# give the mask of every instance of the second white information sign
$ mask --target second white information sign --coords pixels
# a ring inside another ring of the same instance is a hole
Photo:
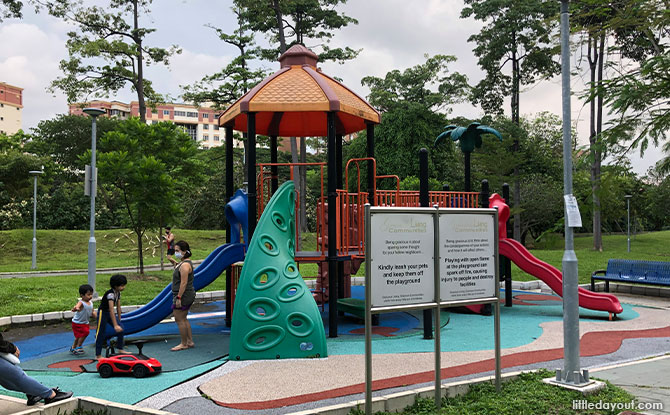
[[[441,301],[457,301],[496,297],[497,293],[495,284],[496,280],[496,258],[495,244],[497,244],[495,214],[460,213],[443,212],[441,209],[439,217],[439,230],[440,278],[441,282],[440,289]]]

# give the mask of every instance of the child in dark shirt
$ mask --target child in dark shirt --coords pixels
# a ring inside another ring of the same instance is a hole
[[[107,341],[111,336],[104,335],[108,324],[113,327],[117,341],[118,353],[128,353],[123,349],[124,345],[123,329],[121,323],[121,300],[120,302],[121,293],[125,288],[127,284],[127,280],[125,276],[117,273],[110,278],[110,283],[111,289],[105,292],[101,299],[98,314],[98,325],[96,333],[96,340],[95,353],[98,360],[102,358],[102,350],[106,345]]]

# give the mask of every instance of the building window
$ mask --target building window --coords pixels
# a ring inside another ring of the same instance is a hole
[[[209,114],[205,113],[203,113],[202,116],[204,119],[209,119]]]
[[[0,108],[4,107],[4,104],[0,103]]]
[[[198,113],[196,112],[188,112],[187,111],[186,116],[196,118],[198,117]]]
[[[152,125],[154,125],[158,123],[158,122],[154,120],[153,122],[152,120]]]
[[[205,141],[209,141],[209,136],[207,135],[203,135],[202,138],[203,136],[202,140]]]
[[[152,109],[151,112],[153,114],[158,114],[158,110],[156,109]]]
[[[220,140],[219,136],[217,135],[214,136],[214,141],[217,142],[221,141]]]
[[[4,117],[0,117],[0,121],[3,121],[4,119]]]
[[[184,111],[174,111],[174,115],[176,116],[180,116],[182,117],[186,116],[186,112]]]
[[[168,110],[163,110],[163,115],[167,115],[168,116],[170,115],[170,111]]]
[[[207,124],[203,124],[203,128],[204,130],[208,130],[209,129],[209,125]]]
[[[215,130],[219,130],[219,126],[218,124],[214,124],[213,129]]]

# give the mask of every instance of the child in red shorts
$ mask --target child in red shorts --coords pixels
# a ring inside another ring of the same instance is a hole
[[[90,316],[97,318],[97,313],[92,304],[93,289],[89,284],[84,284],[79,287],[79,291],[81,298],[71,311],[75,313],[72,320],[72,328],[75,339],[70,349],[70,353],[77,355],[85,354],[82,345],[84,341],[89,334]]]

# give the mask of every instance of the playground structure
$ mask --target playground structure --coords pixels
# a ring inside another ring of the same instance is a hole
[[[226,287],[234,287],[231,265],[244,259],[248,241],[253,240],[257,221],[268,207],[266,200],[279,190],[279,167],[288,167],[293,180],[295,167],[319,168],[321,191],[317,208],[317,250],[308,252],[300,249],[296,220],[290,224],[293,261],[297,263],[312,262],[320,264],[320,275],[316,298],[329,308],[329,337],[337,337],[338,301],[349,296],[349,276],[356,271],[365,254],[364,227],[364,205],[409,207],[422,205],[457,208],[489,207],[488,186],[481,192],[428,192],[428,200],[420,204],[420,191],[400,191],[398,176],[377,175],[374,153],[374,124],[380,122],[379,114],[368,104],[345,87],[316,69],[316,54],[297,44],[280,57],[281,69],[256,86],[221,115],[219,122],[226,130],[226,189],[228,201],[225,211],[229,226],[226,243],[211,253],[195,271],[195,290],[201,290],[226,270]],[[282,164],[277,162],[277,136],[303,136],[324,135],[328,136],[328,163],[312,163]],[[519,244],[504,237],[507,231],[501,223],[500,236],[500,252],[532,275],[545,281],[559,295],[562,291],[560,271],[534,257]],[[124,316],[125,333],[131,334],[156,324],[171,313],[171,289],[167,286],[156,298],[143,307]],[[232,164],[232,128],[248,132],[248,177],[258,178],[249,182],[249,193],[238,191],[233,197]],[[368,157],[350,160],[342,169],[342,135],[367,128]],[[620,313],[622,308],[614,296],[580,291],[580,306],[606,311],[612,315]],[[259,163],[256,171],[255,136],[256,132],[271,135],[271,163]],[[233,288],[226,291],[226,324],[232,325]],[[396,190],[376,189],[377,180],[396,179]],[[361,163],[367,168],[367,192],[361,189]],[[493,198],[506,219],[509,210],[502,200]],[[347,191],[342,183],[354,184],[354,192]],[[291,98],[290,93],[295,90],[302,91],[298,98]],[[355,169],[355,179],[349,174]]]

